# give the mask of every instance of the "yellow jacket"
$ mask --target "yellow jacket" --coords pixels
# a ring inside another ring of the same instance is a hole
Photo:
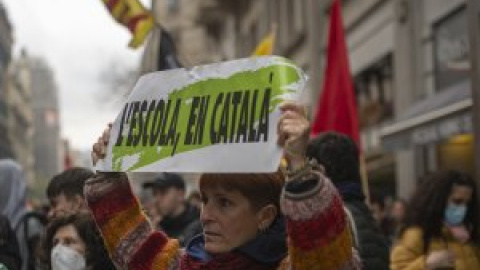
[[[392,270],[416,270],[425,269],[425,261],[429,253],[425,255],[423,251],[422,229],[418,228],[410,228],[405,231],[392,250],[390,268]],[[446,250],[448,249],[453,251],[456,257],[455,266],[455,270],[469,270],[480,269],[480,248],[469,243],[462,244],[454,239],[448,229],[444,228],[443,233],[444,239],[435,238],[430,241],[429,252],[436,251]]]

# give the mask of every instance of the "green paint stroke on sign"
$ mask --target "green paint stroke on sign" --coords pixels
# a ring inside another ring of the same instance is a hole
[[[125,106],[121,120],[120,135],[112,149],[113,157],[113,170],[118,171],[131,171],[145,166],[174,155],[206,147],[220,143],[251,143],[267,141],[268,135],[268,128],[269,114],[275,110],[283,100],[282,95],[296,91],[290,90],[286,87],[301,80],[299,70],[289,63],[286,62],[260,68],[253,71],[244,71],[236,73],[227,78],[209,78],[172,91],[165,100],[148,100],[129,103]],[[123,168],[123,161],[125,157],[131,160],[129,168]]]

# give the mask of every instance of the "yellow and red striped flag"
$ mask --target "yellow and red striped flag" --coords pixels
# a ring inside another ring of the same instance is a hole
[[[274,48],[276,36],[276,26],[274,25],[273,24],[271,32],[265,37],[263,39],[257,46],[252,54],[252,56],[272,55]]]
[[[128,28],[132,34],[132,38],[129,44],[129,47],[136,48],[140,46],[144,41],[149,33],[152,29],[154,25],[154,19],[150,11],[149,11],[137,0],[102,0],[109,11],[116,21],[121,24]]]

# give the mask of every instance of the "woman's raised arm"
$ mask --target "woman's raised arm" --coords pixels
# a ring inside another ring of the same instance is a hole
[[[341,197],[331,182],[324,174],[322,167],[313,161],[308,161],[305,154],[309,135],[309,125],[304,108],[296,103],[286,103],[281,106],[283,113],[278,125],[279,135],[279,144],[285,148],[285,156],[289,164],[286,183],[281,201],[282,210],[287,219],[287,231],[289,239],[289,263],[292,269],[298,270],[327,269],[360,269],[360,260],[353,247],[353,242],[349,231]]]
[[[104,242],[112,259],[120,269],[151,269],[166,270],[177,265],[180,257],[180,248],[178,240],[169,238],[162,232],[154,230],[146,215],[142,210],[140,203],[133,193],[126,173],[97,172],[97,175],[86,182],[84,190],[88,206],[91,210],[96,223],[102,234]],[[111,125],[103,134],[93,146],[92,159],[95,162],[104,157]]]

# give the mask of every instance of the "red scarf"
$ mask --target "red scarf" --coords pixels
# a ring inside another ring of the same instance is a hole
[[[187,255],[183,256],[180,263],[180,269],[183,270],[274,270],[278,267],[274,265],[265,265],[255,261],[240,253],[237,252],[233,253],[226,253],[228,254],[215,255],[212,259],[207,262],[203,262],[191,256]]]

